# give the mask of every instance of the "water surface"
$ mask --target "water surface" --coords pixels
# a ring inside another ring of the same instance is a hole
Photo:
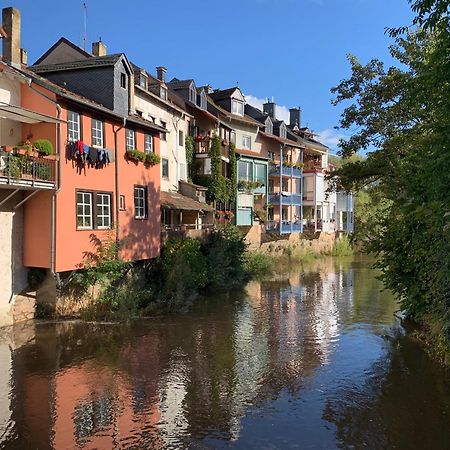
[[[135,322],[131,324],[41,323],[36,322],[3,330],[0,336],[0,448],[11,449],[141,448],[156,449],[306,449],[359,448],[438,449],[450,448],[450,380],[447,374],[430,360],[418,344],[407,337],[394,315],[397,305],[389,293],[383,292],[368,261],[361,259],[352,262],[322,259],[304,267],[298,267],[265,282],[251,282],[241,291],[212,295],[199,301],[191,313]]]

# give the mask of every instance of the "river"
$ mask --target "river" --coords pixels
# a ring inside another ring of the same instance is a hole
[[[244,289],[226,294],[216,294],[200,299],[190,313],[137,321],[127,324],[107,324],[72,322],[31,322],[0,331],[0,449],[144,448],[149,449],[310,449],[354,448],[439,449],[450,448],[450,379],[447,373],[430,360],[419,344],[406,335],[394,314],[398,308],[393,297],[382,288],[368,260],[361,258],[350,261],[325,258],[304,266],[292,268],[264,282],[250,282]]]

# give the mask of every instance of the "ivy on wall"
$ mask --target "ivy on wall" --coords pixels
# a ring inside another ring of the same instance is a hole
[[[194,167],[194,163],[195,143],[194,138],[191,136],[186,136],[185,141],[185,147],[186,161],[188,173],[188,177],[191,181],[195,172]]]

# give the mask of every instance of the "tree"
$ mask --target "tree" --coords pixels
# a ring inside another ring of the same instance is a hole
[[[414,21],[415,28],[406,27],[389,31],[395,40],[390,52],[399,62],[398,67],[385,68],[382,62],[374,59],[364,66],[354,56],[349,56],[352,74],[348,80],[341,81],[332,91],[336,96],[333,103],[352,102],[343,112],[340,123],[342,128],[356,130],[352,136],[340,143],[341,155],[346,158],[360,150],[372,150],[364,160],[346,163],[337,169],[330,180],[334,187],[350,190],[376,189],[377,194],[388,202],[383,206],[384,214],[367,249],[377,253],[384,283],[398,295],[406,312],[414,319],[421,320],[432,313],[441,320],[443,333],[450,344],[450,105],[450,55],[449,0],[418,0],[410,3],[417,15]]]

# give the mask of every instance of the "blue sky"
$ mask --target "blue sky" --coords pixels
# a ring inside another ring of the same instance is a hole
[[[215,88],[226,88],[238,84],[251,103],[259,104],[262,99],[273,96],[282,119],[288,107],[297,106],[302,107],[302,123],[321,135],[324,141],[333,148],[339,133],[332,129],[338,123],[340,109],[330,105],[330,88],[349,75],[346,53],[353,53],[364,63],[374,56],[390,63],[388,48],[391,41],[384,33],[385,28],[411,23],[412,15],[406,0],[174,0],[150,0],[138,2],[125,2],[98,0],[87,0],[87,50],[100,36],[107,46],[109,53],[125,52],[130,60],[152,72],[157,65],[168,67],[168,77],[194,78],[198,85],[209,83]],[[29,63],[33,62],[58,39],[62,36],[81,46],[84,27],[82,1],[74,0],[17,0],[9,4],[22,12],[22,46],[28,50]]]

